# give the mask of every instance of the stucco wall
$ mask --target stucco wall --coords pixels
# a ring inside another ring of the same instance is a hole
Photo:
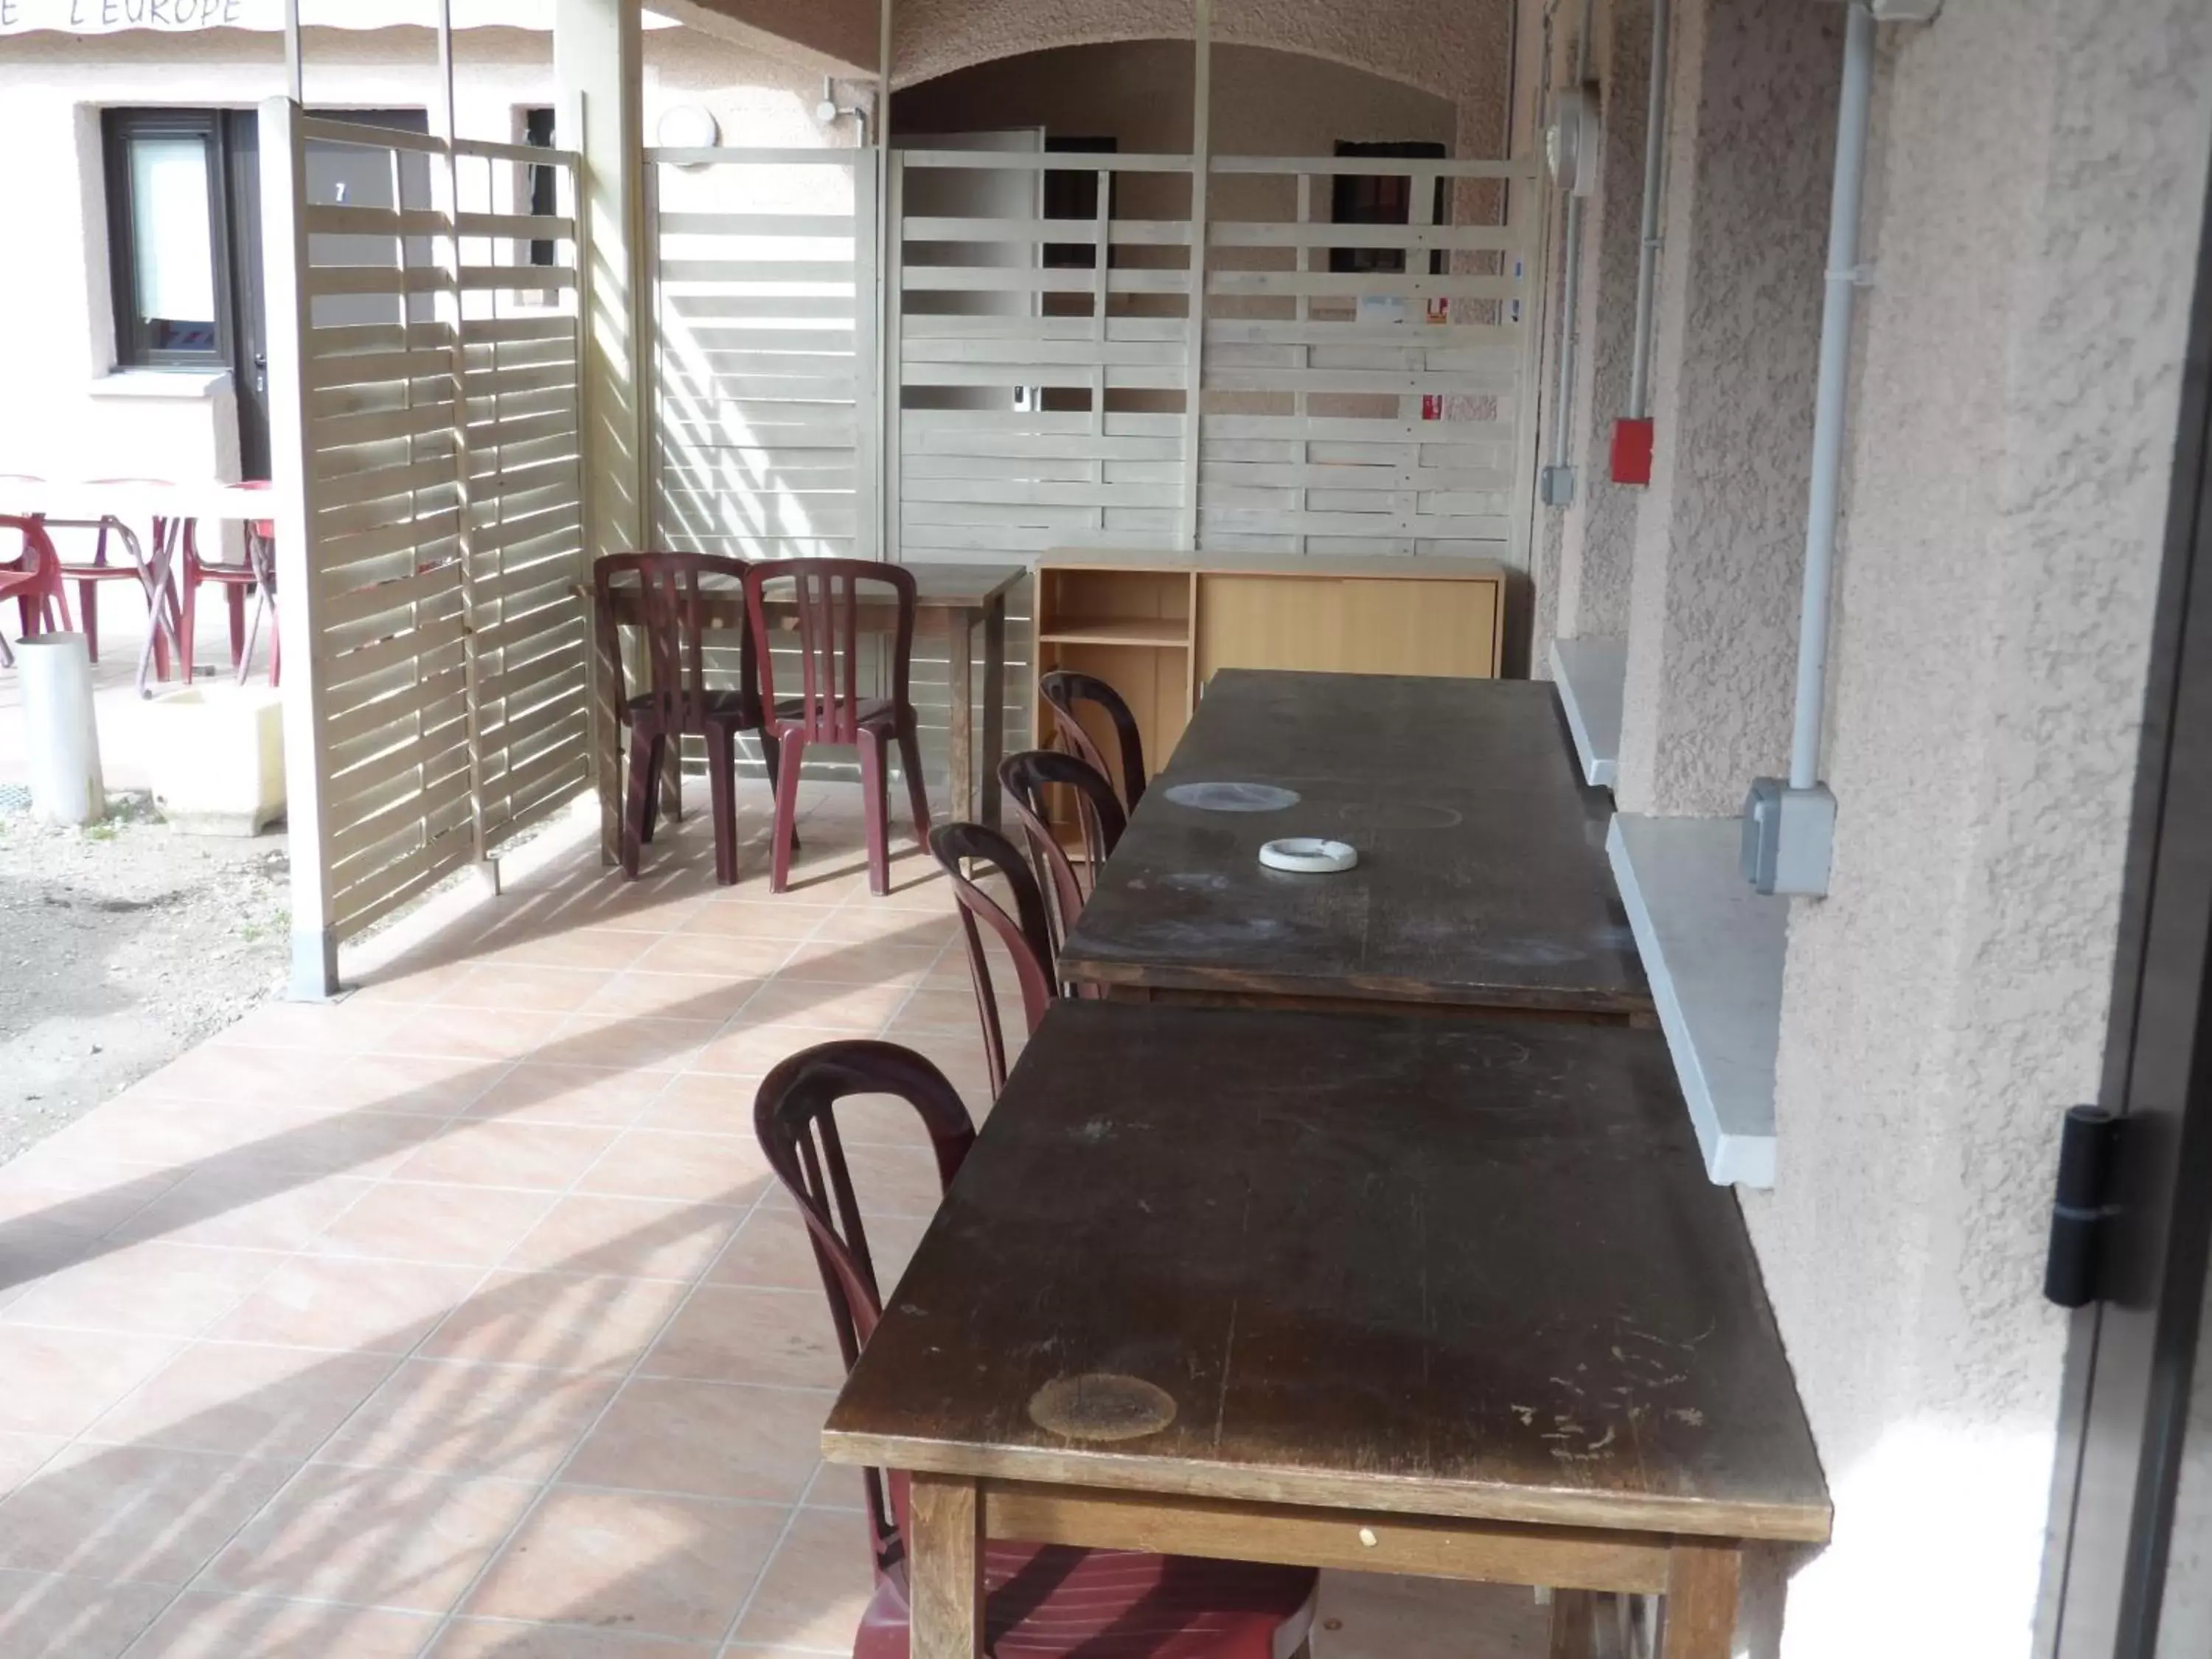
[[[3,197],[11,225],[36,228],[37,257],[0,259],[0,314],[18,320],[0,339],[0,380],[15,390],[0,401],[0,471],[81,478],[124,472],[179,477],[237,475],[236,409],[228,386],[152,372],[112,376],[114,347],[100,128],[100,106],[249,106],[284,90],[281,38],[240,31],[215,31],[185,37],[16,35],[0,46],[0,154],[15,158]],[[821,86],[812,70],[750,52],[689,31],[652,31],[647,36],[646,125],[672,102],[707,103],[732,141],[789,146],[851,142],[849,122],[826,134],[811,115]],[[425,107],[436,94],[434,34],[425,29],[307,32],[307,99],[317,108]],[[555,102],[550,36],[508,30],[466,31],[457,40],[459,124],[464,136],[514,140],[521,107]]]
[[[1577,472],[1575,500],[1561,514],[1556,632],[1570,638],[1621,635],[1626,632],[1633,549],[1641,489],[1613,483],[1608,463],[1613,426],[1626,407],[1632,358],[1650,54],[1650,0],[1609,0],[1596,11],[1592,75],[1599,88],[1603,134],[1599,161],[1600,190],[1585,208],[1571,453]]]
[[[1627,681],[1617,798],[1622,810],[1674,816],[1729,816],[1738,809],[1748,779],[1781,768],[1787,752],[1836,92],[1841,62],[1841,9],[1754,0],[1683,0],[1675,7],[1667,188],[1652,381],[1656,441],[1652,481],[1639,506],[1629,611]]]
[[[2185,317],[2212,127],[2212,15],[2193,0],[2130,0],[2087,9],[2059,0],[1949,0],[1936,25],[1886,39],[1868,222],[1875,282],[1864,296],[1826,773],[1840,800],[1832,896],[1793,917],[1780,1055],[1777,1188],[1743,1200],[1838,1506],[1835,1543],[1796,1579],[1784,1650],[1794,1659],[1877,1654],[2016,1657],[2031,1650],[2064,1324],[2037,1296],[2053,1127],[2062,1105],[2096,1092],[2150,610],[2166,503]]]

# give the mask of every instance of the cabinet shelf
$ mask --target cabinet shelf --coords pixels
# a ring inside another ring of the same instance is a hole
[[[1190,624],[1186,618],[1133,617],[1097,620],[1066,619],[1054,623],[1049,630],[1039,635],[1040,644],[1103,645],[1185,648],[1190,643]]]

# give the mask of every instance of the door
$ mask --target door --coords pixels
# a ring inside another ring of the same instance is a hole
[[[2186,363],[2172,494],[2148,692],[2103,1089],[2104,1103],[2123,1115],[2115,1214],[2108,1227],[2099,1302],[2078,1313],[2072,1334],[2055,1516],[2056,1651],[2059,1659],[2197,1659],[2212,1650],[2212,1323],[2205,1319],[2207,1243],[2212,1231],[2212,216],[2207,216]]]
[[[270,478],[271,465],[262,252],[258,113],[252,111],[226,111],[230,198],[236,207],[230,216],[231,269],[236,275],[233,287],[232,375],[239,424],[240,477],[257,481]]]

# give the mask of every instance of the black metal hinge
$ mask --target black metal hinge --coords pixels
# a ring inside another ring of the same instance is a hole
[[[2118,1212],[2114,1188],[2124,1120],[2099,1107],[2078,1106],[2068,1109],[2063,1122],[2044,1285],[2045,1298],[2062,1308],[2080,1309],[2100,1298],[2105,1240]]]

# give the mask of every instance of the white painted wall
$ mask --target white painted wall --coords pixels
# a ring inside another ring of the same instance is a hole
[[[14,320],[0,338],[0,471],[60,477],[237,476],[236,412],[226,377],[144,372],[115,374],[99,108],[117,106],[247,106],[284,90],[281,40],[265,33],[219,29],[184,37],[130,33],[94,38],[43,33],[0,39],[0,156],[9,158],[0,184],[0,212],[23,239],[0,264],[0,314]],[[727,141],[794,147],[854,142],[849,120],[825,131],[812,117],[822,88],[817,70],[689,30],[649,30],[646,36],[646,131],[671,104],[702,103],[714,110]],[[437,96],[434,34],[425,29],[308,30],[306,45],[307,101],[316,109],[428,107]],[[523,107],[556,103],[550,34],[485,28],[458,36],[458,99],[462,136],[514,141]]]

